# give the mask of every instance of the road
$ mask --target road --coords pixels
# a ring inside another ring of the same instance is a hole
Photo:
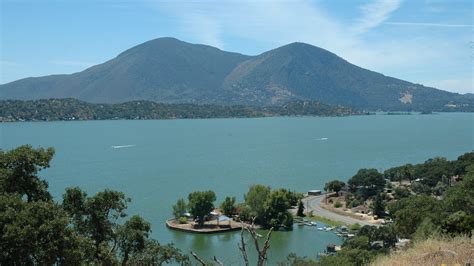
[[[324,200],[324,194],[319,196],[310,196],[303,199],[302,200],[306,211],[313,211],[314,215],[322,216],[332,220],[341,222],[350,225],[357,223],[361,225],[374,225],[372,223],[354,218],[349,216],[345,216],[340,214],[323,209],[320,205],[321,201]]]

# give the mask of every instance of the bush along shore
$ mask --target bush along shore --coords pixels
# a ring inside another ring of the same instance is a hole
[[[161,119],[186,119],[209,118],[244,118],[263,117],[286,116],[338,116],[359,115],[363,113],[347,107],[339,106],[333,106],[314,101],[298,101],[290,102],[284,105],[263,107],[253,106],[237,106],[186,104],[168,104],[149,101],[136,101],[113,104],[103,104],[89,103],[73,99],[47,99],[43,100],[24,101],[16,100],[6,100],[0,101],[0,122],[33,121],[83,120],[138,120]]]

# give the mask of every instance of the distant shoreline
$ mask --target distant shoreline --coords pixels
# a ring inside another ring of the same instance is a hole
[[[369,115],[388,115],[392,116],[405,115],[428,115],[437,114],[430,111],[364,111],[342,106],[333,106],[314,101],[296,101],[277,106],[255,106],[233,105],[193,104],[186,103],[174,104],[160,103],[149,101],[136,101],[113,104],[88,103],[74,99],[46,99],[42,100],[30,100],[26,101],[18,100],[0,100],[0,122],[41,122],[64,121],[96,121],[119,120],[164,120],[187,119],[215,119],[248,118],[289,117],[339,117]],[[462,111],[447,109],[438,112],[447,112]]]
[[[176,119],[198,119],[221,118],[252,118],[294,116],[316,116],[331,117],[355,115],[361,115],[365,113],[346,107],[328,105],[320,102],[308,101],[300,101],[290,102],[280,106],[258,106],[228,105],[170,104],[147,101],[136,101],[113,104],[105,104],[89,103],[73,99],[47,99],[30,101],[10,100],[0,101],[0,122],[49,121],[75,121],[98,120],[153,120]]]

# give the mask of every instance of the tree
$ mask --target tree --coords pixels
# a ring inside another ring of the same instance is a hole
[[[204,225],[205,218],[214,208],[213,204],[216,199],[215,193],[212,191],[196,191],[198,192],[193,192],[188,195],[189,207],[191,213],[198,221],[199,227]]]
[[[377,217],[381,217],[385,215],[385,204],[382,196],[380,192],[375,198],[373,205],[373,214],[379,216]]]
[[[345,185],[345,183],[341,181],[337,180],[333,180],[325,184],[324,190],[329,192],[332,191],[338,193]]]
[[[463,176],[463,180],[457,183],[453,186],[447,189],[443,195],[444,199],[443,202],[445,210],[446,208],[449,212],[462,211],[468,214],[474,214],[474,166],[472,166],[467,173]]]
[[[170,264],[174,262],[183,265],[189,265],[189,257],[182,254],[180,249],[176,248],[173,244],[161,245],[158,241],[151,239],[147,239],[145,242],[145,247],[141,250],[132,254],[129,261],[131,265],[161,265],[165,263]]]
[[[249,190],[244,196],[245,202],[250,208],[251,212],[251,216],[256,218],[256,223],[261,223],[263,218],[264,212],[264,204],[271,190],[268,186],[260,185],[252,185],[249,189]]]
[[[222,203],[220,207],[225,215],[230,216],[234,215],[236,211],[235,201],[235,197],[226,197]]]
[[[71,221],[75,227],[76,230],[82,234],[85,234],[87,231],[85,216],[87,213],[86,206],[87,194],[78,187],[72,187],[66,188],[66,192],[63,195],[63,201],[62,205],[63,209],[67,212],[71,218]]]
[[[394,221],[395,229],[400,236],[405,237],[410,237],[425,218],[430,218],[435,224],[439,224],[442,214],[441,203],[432,197],[424,195],[417,195],[402,199],[389,205],[390,213],[395,217]]]
[[[432,193],[432,189],[427,185],[420,182],[414,182],[411,184],[411,188],[414,193],[418,194],[431,195]]]
[[[397,237],[394,228],[391,226],[383,226],[379,227],[371,226],[364,226],[358,231],[357,237],[367,237],[368,241],[366,247],[360,246],[354,246],[351,248],[368,249],[373,249],[372,243],[376,241],[383,241],[383,247],[386,249],[394,247],[397,242]]]
[[[130,200],[121,192],[106,189],[102,192],[98,193],[92,197],[86,198],[86,194],[76,187],[67,189],[63,197],[63,205],[65,209],[73,218],[74,224],[77,231],[90,237],[94,242],[94,255],[95,259],[101,262],[109,262],[112,258],[110,253],[115,252],[115,246],[109,251],[108,244],[109,241],[116,241],[118,224],[117,220],[126,216],[125,211],[127,204]]]
[[[187,211],[187,205],[184,199],[178,199],[175,205],[172,206],[174,218],[178,220],[179,218],[183,217],[183,216]]]
[[[357,174],[350,178],[348,182],[353,192],[354,190],[364,198],[367,199],[367,198],[375,195],[383,190],[386,182],[382,174],[381,174],[375,169],[360,169]]]
[[[149,223],[139,216],[138,215],[134,215],[121,226],[119,227],[118,234],[118,245],[122,255],[122,265],[127,265],[130,255],[139,252],[145,248],[145,244],[149,234],[151,228]]]
[[[474,229],[474,216],[466,214],[464,211],[458,211],[450,215],[449,215],[447,219],[443,221],[441,229],[442,228],[443,232],[452,235],[466,235],[470,237],[472,236],[472,232]]]
[[[405,188],[400,186],[401,187],[396,187],[394,190],[394,195],[396,199],[401,199],[410,196],[410,192],[409,190]]]
[[[297,216],[302,217],[306,216],[304,214],[304,208],[305,210],[303,202],[300,200],[298,204]]]
[[[409,164],[405,165],[391,168],[384,171],[384,178],[388,179],[392,181],[397,181],[401,183],[404,180],[409,180],[409,181],[413,180],[414,174],[414,169],[413,165]]]
[[[28,144],[6,152],[1,150],[0,151],[0,192],[7,193],[17,193],[21,196],[25,196],[28,202],[41,200],[46,201],[53,199],[48,191],[47,192],[48,185],[46,181],[42,180],[38,177],[38,172],[44,169],[49,168],[51,159],[53,158],[54,152],[53,148],[44,149],[42,148],[34,149]]]
[[[64,212],[58,204],[50,201],[39,201],[25,202],[18,194],[0,194],[0,265],[46,265],[63,264],[78,265],[82,263],[87,251],[87,242],[75,233],[69,225],[69,220],[66,212]]]
[[[291,207],[285,192],[280,190],[276,190],[271,192],[264,203],[264,218],[261,224],[266,228],[284,228],[290,230],[292,229],[293,221],[293,216],[287,211]]]
[[[442,180],[443,176],[450,177],[454,175],[454,170],[453,163],[442,157],[436,157],[431,159],[430,159],[425,162],[421,164],[416,165],[414,169],[414,176],[421,179],[421,183],[428,186],[428,187],[432,187],[436,186],[437,182]]]

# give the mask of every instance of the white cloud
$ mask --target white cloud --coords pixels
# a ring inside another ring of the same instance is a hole
[[[455,24],[435,23],[429,23],[409,22],[385,22],[384,24],[390,25],[403,26],[420,26],[435,27],[439,27],[458,28],[472,28],[473,26],[474,25],[464,24]]]
[[[392,12],[396,11],[400,6],[402,1],[398,0],[377,0],[360,7],[362,15],[352,29],[356,34],[366,33],[369,30],[378,26],[386,20],[388,19]]]

